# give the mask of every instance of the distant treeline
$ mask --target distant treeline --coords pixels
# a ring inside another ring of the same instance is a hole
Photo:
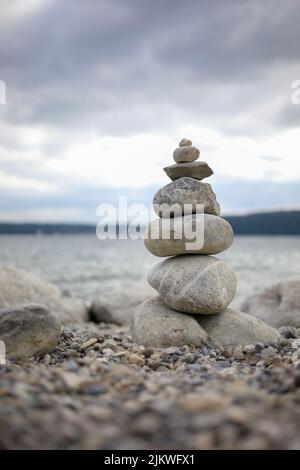
[[[300,211],[283,211],[281,212],[275,212],[252,214],[240,216],[227,216],[223,217],[232,225],[235,234],[248,235],[300,235]]]
[[[300,211],[282,211],[278,212],[261,213],[237,216],[224,216],[225,219],[229,221],[233,228],[235,234],[246,235],[300,235]],[[0,223],[0,234],[86,234],[95,233],[96,226],[92,225],[76,224],[55,224],[25,223],[15,224],[17,223]]]
[[[0,234],[84,234],[95,233],[96,227],[92,225],[70,224],[41,223],[0,223]]]

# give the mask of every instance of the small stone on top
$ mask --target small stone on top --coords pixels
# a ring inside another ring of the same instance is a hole
[[[173,153],[173,157],[176,163],[181,163],[192,162],[198,159],[198,158],[200,154],[199,150],[196,147],[192,146],[182,146],[177,148],[176,148]]]
[[[180,147],[185,146],[190,146],[192,145],[192,141],[188,139],[184,138],[179,142],[179,145]]]

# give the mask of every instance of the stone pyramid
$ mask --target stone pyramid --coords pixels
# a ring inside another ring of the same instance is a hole
[[[153,200],[153,207],[159,218],[149,224],[145,238],[145,246],[153,255],[167,258],[154,266],[148,274],[148,282],[159,294],[141,304],[133,315],[131,326],[132,337],[137,343],[155,347],[181,346],[185,344],[199,346],[208,343],[215,347],[231,350],[260,342],[267,344],[276,342],[281,337],[275,329],[251,316],[228,307],[233,300],[236,292],[237,280],[234,270],[222,260],[212,255],[222,252],[230,247],[234,239],[233,230],[228,222],[220,216],[220,207],[210,184],[201,181],[214,173],[206,162],[197,161],[200,153],[190,140],[183,139],[172,155],[176,163],[163,169],[172,181],[157,192]]]

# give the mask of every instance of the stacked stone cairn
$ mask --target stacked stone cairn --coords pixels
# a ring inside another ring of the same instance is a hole
[[[259,343],[269,344],[277,341],[280,336],[276,330],[256,318],[228,307],[233,300],[236,292],[237,282],[233,269],[222,260],[212,255],[222,252],[230,247],[233,241],[233,231],[229,223],[220,216],[220,208],[210,184],[201,181],[214,173],[206,162],[197,161],[200,153],[190,140],[183,139],[172,155],[176,163],[163,169],[172,181],[157,192],[154,197],[153,206],[159,218],[150,223],[145,238],[145,246],[153,255],[167,258],[153,267],[148,275],[148,282],[157,291],[159,295],[149,299],[138,307],[132,318],[131,325],[131,333],[134,341],[145,346],[160,347],[191,345],[199,347],[207,343],[214,347],[232,350]],[[194,233],[194,243],[189,236]]]

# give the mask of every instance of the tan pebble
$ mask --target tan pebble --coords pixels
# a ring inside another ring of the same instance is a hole
[[[97,338],[93,338],[95,337],[91,338],[81,345],[81,350],[84,350],[95,344],[98,341]]]
[[[102,351],[102,352],[104,355],[108,355],[111,356],[115,354],[115,353],[112,349],[108,348],[104,348]]]
[[[264,366],[265,364],[265,362],[264,361],[260,359],[256,364],[258,367]]]
[[[230,358],[232,357],[233,351],[231,350],[224,350],[223,354],[225,358]]]
[[[150,347],[147,347],[144,352],[144,355],[148,358],[154,354],[154,348]]]
[[[271,362],[272,366],[276,367],[277,366],[281,365],[282,364],[282,360],[281,356],[277,355],[275,355],[275,356],[271,358]]]
[[[51,356],[48,354],[47,353],[44,357],[44,364],[46,365],[50,365],[51,360]]]
[[[233,355],[234,359],[240,360],[244,359],[243,348],[241,346],[237,346],[237,348],[236,346],[233,352]]]
[[[123,357],[127,355],[128,353],[125,351],[119,351],[121,352],[117,352],[115,355],[115,357]]]
[[[236,375],[237,372],[235,368],[233,367],[229,367],[231,368],[226,368],[222,370],[217,374],[222,377],[227,377],[231,376]]]
[[[226,416],[230,419],[240,424],[247,424],[247,423],[249,420],[249,414],[242,409],[236,406],[230,406],[226,411]]]
[[[97,363],[100,365],[98,366],[103,365],[109,365],[109,363],[107,359],[100,357],[101,358],[97,358],[94,360],[98,362]]]
[[[129,362],[135,364],[140,365],[144,365],[144,358],[140,356],[135,354],[131,354],[128,359],[129,359]]]
[[[81,385],[87,381],[86,377],[82,377],[75,373],[68,372],[64,372],[60,374],[63,381],[63,382],[67,388],[72,389],[78,389]]]

